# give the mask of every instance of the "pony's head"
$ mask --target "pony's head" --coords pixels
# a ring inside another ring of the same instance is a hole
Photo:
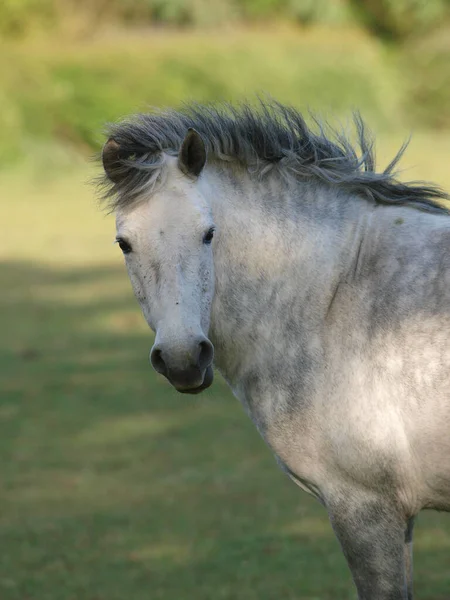
[[[140,304],[148,324],[155,333],[155,342],[150,353],[150,359],[155,370],[165,376],[179,392],[198,393],[211,385],[213,378],[213,346],[208,337],[211,307],[214,291],[214,267],[212,250],[215,227],[209,205],[198,190],[197,181],[206,162],[206,150],[201,136],[191,128],[187,133],[177,157],[161,153],[158,159],[160,185],[155,190],[144,186],[133,202],[124,203],[116,207],[117,242],[124,254],[126,265],[135,295]],[[105,144],[102,155],[105,172],[110,181],[120,186],[120,178],[129,176],[123,166],[120,143],[112,138]]]

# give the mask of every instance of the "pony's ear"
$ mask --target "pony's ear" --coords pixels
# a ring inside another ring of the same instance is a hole
[[[206,148],[203,140],[199,133],[192,128],[189,128],[181,146],[178,158],[178,166],[185,174],[196,177],[200,174],[206,162]]]
[[[102,161],[105,172],[108,178],[115,183],[119,182],[123,175],[123,166],[121,165],[119,151],[120,153],[120,146],[113,138],[109,138],[105,144],[102,151]]]

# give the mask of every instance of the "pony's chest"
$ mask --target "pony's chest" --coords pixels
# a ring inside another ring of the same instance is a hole
[[[291,395],[288,390],[272,386],[263,378],[245,386],[239,385],[232,387],[234,394],[240,401],[266,443],[274,453],[280,465],[291,477],[295,474],[297,483],[315,496],[314,487],[315,475],[319,471],[320,450],[319,452],[320,436],[314,412],[314,407],[300,397]]]

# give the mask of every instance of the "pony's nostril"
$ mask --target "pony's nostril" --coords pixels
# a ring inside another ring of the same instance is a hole
[[[211,363],[213,359],[214,351],[211,342],[205,339],[206,340],[201,341],[199,345],[200,349],[198,359],[198,365],[201,370],[206,369]]]
[[[162,351],[157,347],[152,349],[150,357],[151,363],[154,368],[157,372],[161,374],[166,375],[167,371],[167,367],[162,356]]]

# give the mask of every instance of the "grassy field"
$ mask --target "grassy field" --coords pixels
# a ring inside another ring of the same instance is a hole
[[[80,162],[74,165],[69,155],[54,168],[36,154],[34,166],[23,165],[0,175],[5,221],[1,241],[0,440],[2,461],[0,526],[2,551],[0,557],[0,600],[300,600],[341,600],[355,598],[350,576],[323,509],[289,481],[281,472],[238,403],[217,377],[214,387],[199,397],[189,398],[177,394],[150,369],[147,357],[152,339],[133,298],[114,237],[113,220],[96,209],[92,190],[86,183],[94,169]],[[431,513],[421,516],[416,538],[417,595],[423,600],[447,600],[450,596],[450,517]],[[418,133],[405,161],[406,176],[432,178],[450,189],[448,165],[448,135]],[[380,146],[380,159],[385,163],[400,139],[383,137]]]

